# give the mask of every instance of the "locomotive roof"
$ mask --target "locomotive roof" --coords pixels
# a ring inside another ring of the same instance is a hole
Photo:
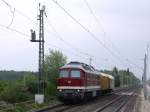
[[[100,73],[94,69],[94,67],[90,65],[84,64],[86,63],[76,62],[71,62],[61,67],[60,69],[67,68],[77,68],[81,69],[86,72],[89,73],[100,75]]]
[[[81,69],[86,72],[89,73],[97,75],[101,75],[107,77],[111,79],[114,79],[114,77],[108,74],[100,72],[101,71],[96,70],[93,66],[85,64],[86,63],[76,62],[71,62],[61,67],[60,69],[67,68],[77,68]]]

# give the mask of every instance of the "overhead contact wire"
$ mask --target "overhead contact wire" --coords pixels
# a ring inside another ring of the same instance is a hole
[[[118,51],[116,47],[110,39],[108,39],[107,36],[106,37],[106,33],[104,29],[104,28],[96,16],[94,12],[89,4],[87,0],[84,0],[85,3],[91,14],[99,26],[101,26],[101,28],[105,38],[107,38],[107,41],[108,40],[109,40],[109,41],[112,45],[114,49],[120,56],[118,57],[123,57],[121,53]],[[128,59],[124,59],[124,61],[128,62],[136,67],[140,69],[142,69],[142,67],[141,67],[136,64],[132,62]]]

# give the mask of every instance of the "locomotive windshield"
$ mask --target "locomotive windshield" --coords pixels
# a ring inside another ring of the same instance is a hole
[[[65,70],[61,70],[59,74],[59,77],[69,77],[69,71]]]
[[[80,77],[80,71],[78,70],[71,70],[71,77]]]

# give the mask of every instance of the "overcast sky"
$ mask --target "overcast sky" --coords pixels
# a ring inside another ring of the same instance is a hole
[[[92,64],[95,68],[100,69],[107,69],[111,70],[115,65],[120,69],[125,69],[130,68],[131,71],[135,73],[136,76],[141,77],[142,75],[142,71],[139,67],[143,67],[143,62],[144,54],[146,51],[146,45],[150,40],[150,0],[57,0],[57,2],[75,18],[79,22],[93,34],[99,41],[96,40],[88,33],[78,24],[74,21],[56,4],[51,0],[5,0],[13,7],[8,7],[5,3],[0,0],[0,15],[1,19],[0,24],[17,30],[25,34],[25,35],[20,34],[0,26],[0,69],[17,70],[25,70],[38,71],[38,43],[30,43],[30,29],[36,30],[38,36],[37,16],[38,12],[38,2],[46,6],[46,11],[47,19],[45,16],[45,42],[46,40],[45,49],[47,54],[49,49],[54,49],[59,50],[64,53],[67,57],[68,61],[79,61],[84,62],[88,64],[90,56],[92,57]],[[63,40],[65,41],[60,40],[60,36]],[[13,11],[14,13],[14,19],[13,16]],[[12,25],[11,23],[13,17]],[[104,49],[103,45],[106,47]]]

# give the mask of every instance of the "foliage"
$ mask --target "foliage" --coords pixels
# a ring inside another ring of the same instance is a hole
[[[37,85],[38,80],[36,76],[37,75],[34,75],[30,73],[29,73],[25,75],[24,75],[23,79],[22,79],[24,87],[26,87],[30,93],[31,92],[33,94],[37,93],[37,87],[38,83]]]
[[[22,106],[17,106],[15,110],[15,112],[25,112],[24,108],[20,107]]]
[[[31,73],[32,72],[24,72],[6,71],[0,71],[0,100],[6,101],[12,103],[20,102],[29,100],[33,99],[34,94],[37,93],[37,85],[38,79],[36,75]],[[45,56],[45,70],[44,70],[46,74],[47,82],[45,90],[46,93],[45,94],[48,99],[50,99],[55,98],[52,96],[56,96],[56,80],[59,74],[59,67],[63,66],[66,62],[66,58],[61,52],[57,51],[50,51],[48,55]],[[18,107],[18,110],[20,110],[20,107]]]
[[[56,80],[58,77],[59,73],[58,69],[59,71],[59,68],[65,64],[66,64],[67,61],[65,60],[67,59],[66,56],[64,56],[61,52],[56,50],[56,51],[51,50],[48,55],[45,56],[45,71],[47,78],[47,80],[51,82],[55,87],[56,85]]]
[[[64,56],[61,52],[56,50],[56,51],[51,50],[45,57],[45,70],[47,81],[47,86],[45,92],[46,90],[46,97],[47,99],[51,99],[52,96],[56,96],[56,89],[57,83],[57,79],[59,75],[59,68],[65,64],[66,64],[67,60],[66,56]]]
[[[118,70],[117,67],[114,67],[112,71],[106,70],[100,72],[103,72],[108,74],[112,74],[110,75],[114,76],[115,80],[115,87],[120,87],[122,84],[122,86],[126,86],[129,85],[127,86],[135,85],[141,82],[140,81],[140,80],[136,78],[134,74],[133,73],[128,70],[130,69],[124,70]]]
[[[0,94],[1,94],[3,90],[4,92],[5,87],[8,86],[8,82],[4,81],[0,81]]]
[[[114,67],[112,71],[112,75],[114,76],[115,80],[115,87],[119,87],[120,85],[120,74],[119,76],[117,67]]]
[[[17,84],[14,82],[9,82],[7,86],[5,86],[5,89],[1,92],[0,96],[0,100],[9,102],[13,103],[20,102],[24,101],[29,100],[31,95],[28,93],[26,93],[23,89],[22,91],[22,86]]]
[[[56,86],[51,83],[52,82],[48,82],[47,85],[45,92],[46,94],[45,93],[46,99],[45,98],[46,102],[54,99],[54,96],[56,96]]]
[[[37,80],[36,76],[30,73],[25,72],[28,73],[21,76],[23,76],[22,78],[15,81],[0,81],[0,100],[1,100],[13,103],[18,102],[20,102],[33,99],[33,95],[37,92]]]

